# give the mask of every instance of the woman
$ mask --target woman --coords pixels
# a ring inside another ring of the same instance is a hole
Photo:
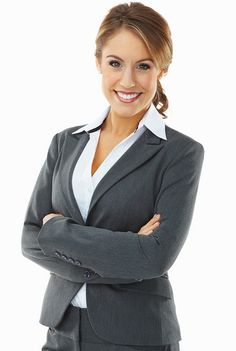
[[[40,172],[27,209],[22,238],[22,251],[24,255],[50,272],[50,278],[44,298],[40,322],[48,327],[47,340],[42,350],[120,351],[137,350],[179,350],[180,330],[176,314],[173,292],[167,272],[175,261],[184,243],[190,227],[204,155],[203,145],[193,139],[165,125],[163,120],[168,103],[160,82],[161,77],[166,74],[172,59],[172,45],[170,29],[164,18],[154,10],[140,3],[133,2],[113,7],[101,23],[96,40],[96,65],[102,76],[102,90],[110,105],[93,122],[86,125],[71,127],[58,133],[53,137],[46,160]]]

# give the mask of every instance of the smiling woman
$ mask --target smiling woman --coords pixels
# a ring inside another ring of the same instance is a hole
[[[24,255],[51,273],[43,303],[40,323],[48,327],[47,340],[41,351],[55,350],[60,351],[129,351],[133,350],[178,351],[181,338],[172,289],[168,273],[184,245],[191,223],[204,154],[203,146],[192,138],[166,125],[163,120],[169,102],[163,91],[160,80],[167,71],[172,59],[172,42],[168,24],[160,14],[153,9],[137,2],[114,6],[105,17],[99,29],[96,41],[95,62],[102,75],[102,89],[109,105],[92,123],[68,128],[54,135],[31,197],[25,218],[22,236],[22,251]]]
[[[151,59],[147,58],[149,54],[148,50],[142,39],[128,29],[121,29],[107,41],[103,48],[101,57],[97,59],[97,65],[103,76],[103,92],[113,108],[113,111],[117,111],[121,115],[143,115],[144,113],[150,105],[156,93],[157,81],[161,75],[161,70],[154,65]],[[125,105],[118,103],[121,101],[129,104],[129,109]],[[135,95],[130,97],[130,94]]]
[[[97,60],[97,66],[102,75],[102,83],[103,91],[112,108],[113,119],[117,119],[119,115],[128,118],[134,116],[133,120],[137,123],[144,114],[150,105],[156,93],[157,87],[157,81],[161,76],[162,70],[155,66],[147,48],[140,36],[126,28],[122,28],[117,31],[106,43],[103,47],[102,54]]]
[[[140,3],[132,3],[129,9],[126,4],[122,4],[110,10],[100,27],[99,31],[96,38],[96,48],[95,55],[98,68],[103,75],[103,91],[108,99],[109,93],[109,88],[112,89],[112,83],[114,86],[113,91],[120,91],[124,95],[120,97],[122,102],[133,102],[141,99],[138,98],[130,101],[126,94],[132,93],[145,94],[141,103],[140,108],[153,102],[163,116],[167,117],[164,113],[168,107],[168,100],[162,88],[160,81],[163,75],[167,74],[169,65],[171,64],[173,51],[171,33],[168,24],[164,18],[150,7],[145,6]],[[109,80],[106,78],[109,74]],[[143,12],[140,11],[141,7]]]

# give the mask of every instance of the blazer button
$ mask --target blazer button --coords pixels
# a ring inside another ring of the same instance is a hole
[[[91,275],[90,271],[86,271],[84,274],[85,279],[86,278],[89,278]]]
[[[61,257],[61,256],[60,252],[56,251],[55,252],[55,256],[60,257]]]
[[[62,253],[61,258],[66,261],[68,260],[68,257],[64,254],[63,255]]]
[[[76,265],[80,266],[81,264],[81,262],[77,259],[76,258],[75,263]]]
[[[73,263],[71,264],[75,264],[75,260],[71,257],[68,257],[68,262]]]

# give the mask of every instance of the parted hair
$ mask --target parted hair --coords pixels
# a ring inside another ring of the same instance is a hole
[[[168,118],[164,113],[168,108],[168,100],[160,82],[160,77],[167,74],[169,66],[172,61],[173,51],[173,46],[171,36],[171,32],[168,24],[161,14],[160,14],[152,8],[145,5],[140,2],[132,2],[128,3],[122,3],[110,9],[100,25],[95,42],[96,44],[95,55],[99,61],[102,55],[102,50],[108,40],[119,30],[125,28],[140,36],[149,51],[152,58],[157,67],[161,69],[161,75],[157,79],[157,86],[156,93],[152,101],[159,113],[165,118]]]

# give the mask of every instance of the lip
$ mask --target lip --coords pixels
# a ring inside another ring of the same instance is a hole
[[[114,90],[116,97],[119,101],[126,104],[130,104],[134,102],[139,99],[139,97],[143,94],[141,93],[136,93],[139,94],[135,97],[127,101],[127,100],[121,98],[115,90]]]
[[[141,94],[141,92],[132,92],[122,91],[118,90],[120,91],[113,90],[117,93],[118,92],[126,94]]]

